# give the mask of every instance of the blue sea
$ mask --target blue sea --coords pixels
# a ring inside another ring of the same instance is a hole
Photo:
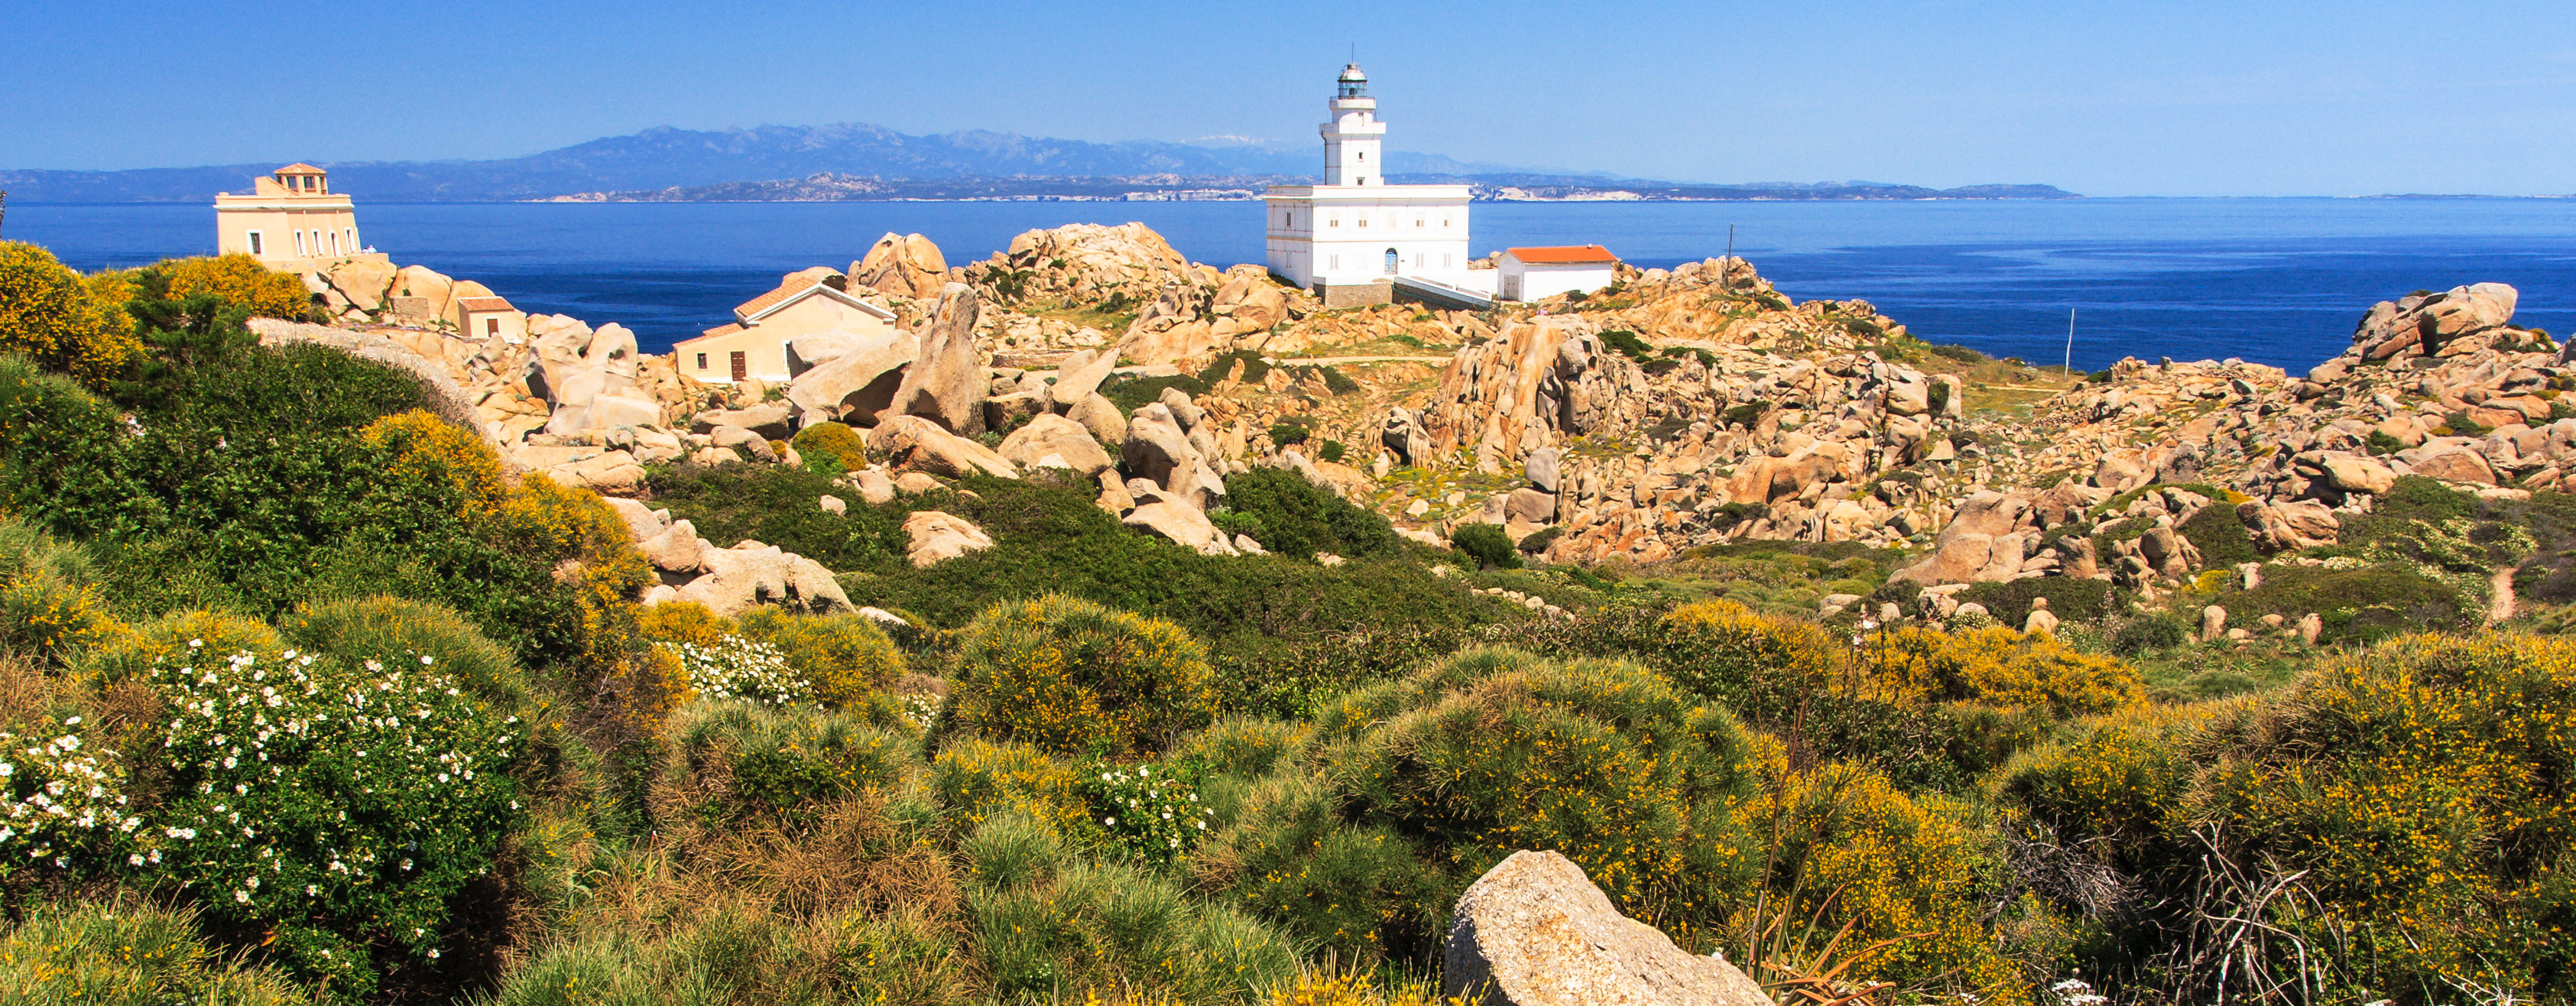
[[[2048,364],[2061,359],[2071,310],[2075,313],[2074,363],[2093,370],[2121,357],[2242,358],[2301,370],[2342,350],[2357,319],[2372,303],[2418,290],[2497,280],[2521,289],[2519,323],[2563,334],[2576,329],[2576,200],[2478,199],[2096,199],[1978,202],[1498,203],[1473,207],[1474,253],[1515,245],[1601,242],[1639,266],[1667,266],[1736,250],[1793,298],[1865,299],[1921,337]],[[1144,221],[1194,260],[1221,266],[1262,260],[1262,221],[1259,203],[1096,203],[369,204],[360,199],[363,238],[396,260],[483,282],[525,309],[628,325],[652,351],[730,319],[730,307],[774,285],[780,274],[814,265],[845,267],[886,231],[929,235],[955,266],[994,253],[1022,231],[1078,222]],[[214,250],[212,210],[207,206],[25,204],[9,207],[5,237],[46,245],[73,267],[127,266]]]

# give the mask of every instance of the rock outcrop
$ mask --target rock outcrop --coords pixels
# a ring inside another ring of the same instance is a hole
[[[991,385],[973,332],[981,302],[974,289],[963,284],[949,284],[942,292],[922,338],[918,356],[906,370],[885,411],[890,415],[923,417],[958,435],[972,437],[986,430],[983,404]]]
[[[937,298],[950,280],[949,268],[939,248],[922,234],[898,235],[889,231],[875,243],[861,260],[852,263],[847,272],[848,284],[894,295],[925,300]]]
[[[1656,928],[1623,916],[1576,864],[1556,852],[1523,850],[1501,861],[1471,885],[1458,901],[1444,953],[1443,992],[1493,1006],[1769,1006],[1771,1001],[1759,984],[1721,957],[1684,952]]]

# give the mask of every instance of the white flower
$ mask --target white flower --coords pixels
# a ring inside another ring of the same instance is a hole
[[[1104,817],[1103,822],[1105,826],[1111,827],[1115,827],[1118,820],[1114,817]]]
[[[237,888],[233,893],[237,903],[247,904],[250,899],[248,892]]]

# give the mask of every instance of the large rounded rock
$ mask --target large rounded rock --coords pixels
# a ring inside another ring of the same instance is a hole
[[[732,615],[766,603],[801,611],[826,612],[849,609],[850,603],[830,571],[815,561],[756,542],[745,541],[730,549],[705,549],[700,558],[707,572],[677,589],[672,599],[701,603],[720,615]]]
[[[948,267],[939,248],[922,234],[898,235],[889,231],[873,245],[862,260],[852,263],[847,273],[850,285],[874,289],[883,293],[922,299],[938,298],[948,280]]]
[[[994,547],[994,540],[974,524],[962,518],[941,511],[925,510],[911,513],[902,525],[909,543],[907,558],[914,567],[925,567],[972,552]]]
[[[1486,1006],[1771,1006],[1760,985],[1721,957],[1689,954],[1653,927],[1623,916],[1575,863],[1553,851],[1518,851],[1486,873],[1460,897],[1445,950],[1444,994],[1479,1000]]]
[[[859,339],[794,378],[786,393],[786,398],[814,422],[832,416],[854,425],[871,425],[890,404],[901,385],[906,367],[919,355],[920,341],[913,333],[897,330]]]
[[[975,441],[951,434],[925,419],[914,416],[894,416],[877,425],[869,439],[870,454],[898,472],[919,472],[953,478],[980,473],[1015,479],[1019,472],[1013,463]]]
[[[1025,469],[1051,467],[1069,469],[1088,482],[1113,463],[1106,451],[1079,422],[1052,414],[1040,414],[1004,439],[997,450],[1000,456]]]

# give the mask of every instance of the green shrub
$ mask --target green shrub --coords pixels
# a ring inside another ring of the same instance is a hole
[[[831,478],[866,465],[866,447],[864,439],[850,427],[841,423],[827,421],[806,426],[797,432],[791,443],[801,458],[805,468],[816,474]]]
[[[75,1003],[108,1006],[163,1006],[170,1003],[194,1002],[235,1006],[285,1006],[313,1001],[306,991],[267,969],[246,967],[217,953],[200,932],[196,912],[139,902],[119,901],[48,905],[34,909],[0,936],[0,1001],[31,1004]]]
[[[2257,619],[2266,614],[2278,614],[2294,622],[2310,612],[2320,614],[2323,625],[2320,642],[2372,642],[2395,635],[2430,629],[2468,629],[2483,615],[2483,609],[2455,588],[2404,563],[2387,563],[2361,568],[2338,568],[2279,565],[2266,568],[2264,581],[2255,590],[2225,594],[2218,601],[2230,611],[2231,621]]]
[[[1523,538],[1516,546],[1517,551],[1525,555],[1536,556],[1544,555],[1548,547],[1561,537],[1565,530],[1565,524],[1546,527]]]
[[[771,1004],[805,1006],[848,1002],[956,1006],[977,1002],[966,953],[959,946],[954,924],[910,904],[887,912],[860,908],[801,916],[772,912],[734,898],[704,902],[673,899],[650,928],[600,925],[541,947],[483,1000],[495,1006],[580,1006],[605,1003]]]
[[[2167,649],[2181,645],[2191,639],[2191,631],[2175,616],[2159,612],[2150,612],[2134,616],[2122,622],[2113,635],[2111,649],[2122,656],[2132,656],[2151,651]]]
[[[2203,568],[2213,570],[2230,570],[2241,563],[2261,561],[2262,555],[2256,550],[2249,531],[2235,515],[2235,510],[2222,496],[2176,527],[2177,533],[2191,543],[2200,553]]]
[[[694,821],[713,827],[732,827],[745,820],[783,817],[795,820],[811,814],[817,806],[868,790],[892,788],[912,763],[912,741],[845,715],[796,706],[770,708],[734,701],[708,701],[685,707],[665,726],[668,759],[654,793],[655,816],[671,822]]]
[[[1303,424],[1286,421],[1272,425],[1267,432],[1274,445],[1283,448],[1307,442],[1311,435],[1309,429]]]
[[[1001,740],[1021,740],[1058,753],[1093,752],[1116,756],[1163,750],[1182,732],[1204,726],[1216,713],[1216,693],[1203,647],[1183,629],[1168,622],[1115,611],[1071,597],[1052,595],[994,606],[963,632],[952,700],[954,722]]]
[[[1352,559],[1400,555],[1404,545],[1385,516],[1353,504],[1290,470],[1259,468],[1226,477],[1227,508],[1250,519],[1253,537],[1271,552],[1295,558],[1310,558],[1317,552],[1328,552]]]
[[[1179,1002],[1240,1001],[1296,973],[1296,947],[1286,937],[1222,907],[1191,903],[1171,882],[1124,865],[1071,864],[1043,883],[970,889],[965,920],[993,995],[1004,1001],[1033,1001],[1069,989],[1126,989],[1138,994],[1158,994]]]
[[[1305,556],[1209,557],[1135,531],[1094,505],[1095,489],[1039,479],[976,479],[960,483],[976,496],[959,495],[940,504],[994,536],[996,546],[921,569],[902,562],[880,575],[843,580],[853,602],[915,613],[929,626],[962,626],[1002,599],[1024,599],[1056,592],[1179,624],[1206,641],[1218,660],[1228,663],[1227,686],[1251,688],[1269,677],[1259,666],[1287,657],[1296,646],[1330,635],[1400,627],[1454,629],[1474,622],[1476,601],[1455,582],[1432,577],[1424,565],[1392,553],[1381,559],[1357,558],[1339,567],[1322,567]],[[1304,511],[1297,497],[1283,497],[1281,508],[1262,510],[1264,522],[1286,511],[1302,527],[1303,515],[1320,518],[1344,546],[1365,553],[1373,520],[1364,512]],[[1248,491],[1242,503],[1264,507]]]
[[[880,507],[865,503],[855,490],[833,484],[831,476],[780,465],[705,467],[686,465],[652,469],[646,481],[654,503],[670,509],[675,519],[691,520],[699,535],[723,548],[750,538],[811,559],[837,571],[883,571],[902,563],[909,544],[901,529],[903,500]],[[845,515],[822,510],[816,502],[826,495],[839,497],[848,505]]]
[[[1605,345],[1641,364],[1651,361],[1654,357],[1653,348],[1632,332],[1624,330],[1606,330],[1599,335]]]
[[[1500,525],[1485,523],[1468,523],[1460,526],[1451,532],[1450,541],[1456,551],[1484,567],[1509,569],[1520,567],[1520,562],[1515,544]]]
[[[407,655],[433,657],[437,669],[456,678],[477,696],[509,708],[528,696],[525,676],[510,653],[489,639],[454,610],[433,603],[382,596],[306,605],[280,621],[278,632],[300,648],[351,663],[375,657]],[[251,641],[225,642],[223,653],[253,648]]]
[[[1596,661],[1562,664],[1507,650],[1470,650],[1410,678],[1355,692],[1319,719],[1320,734],[1340,738],[1318,757],[1328,766],[1322,777],[1287,775],[1258,786],[1206,859],[1225,864],[1218,878],[1258,910],[1312,940],[1363,956],[1426,960],[1437,953],[1452,903],[1464,885],[1517,848],[1555,849],[1574,859],[1629,915],[1664,919],[1667,926],[1714,922],[1719,891],[1747,882],[1751,872],[1731,834],[1728,802],[1749,794],[1750,740],[1729,715],[1676,689],[1634,663]]]
[[[145,757],[161,774],[166,795],[138,836],[154,877],[186,885],[212,918],[273,935],[269,950],[306,980],[327,980],[342,995],[363,995],[376,979],[375,967],[427,963],[452,942],[483,944],[498,934],[451,931],[448,911],[458,892],[491,875],[501,848],[522,818],[511,770],[524,746],[526,730],[515,716],[495,717],[463,694],[456,679],[399,653],[354,666],[317,658],[200,653],[193,662],[157,666],[147,677],[164,702],[176,710]]]
[[[1346,455],[1346,447],[1340,441],[1328,439],[1322,442],[1318,449],[1318,457],[1320,461],[1327,463],[1340,463]]]
[[[1116,405],[1122,415],[1132,414],[1135,410],[1158,400],[1165,388],[1176,388],[1195,398],[1209,393],[1211,388],[1208,382],[1186,375],[1148,377],[1121,374],[1110,377],[1098,391]]]

